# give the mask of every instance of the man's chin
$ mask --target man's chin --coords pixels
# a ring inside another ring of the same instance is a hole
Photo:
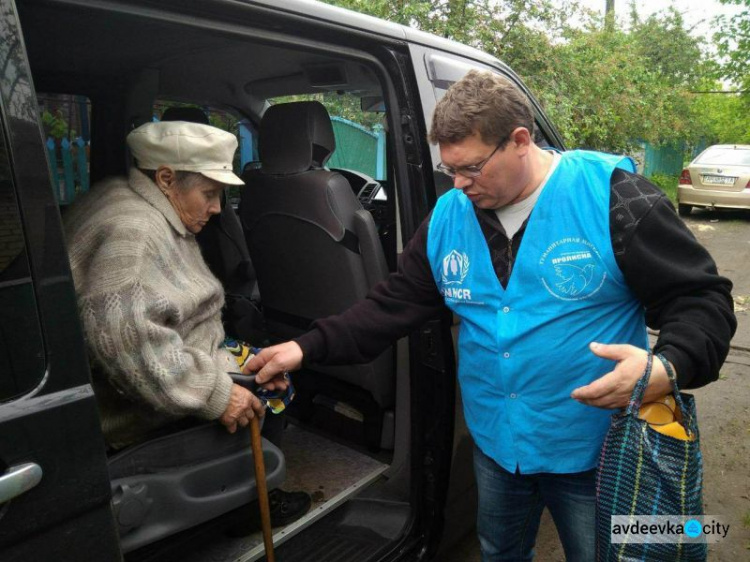
[[[485,210],[495,210],[501,207],[495,201],[489,200],[480,196],[480,197],[472,201],[473,204],[480,209]]]

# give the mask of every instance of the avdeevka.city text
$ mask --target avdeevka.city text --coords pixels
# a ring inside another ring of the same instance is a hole
[[[715,518],[706,516],[636,516],[612,516],[611,533],[613,543],[629,542],[634,543],[648,542],[661,543],[689,540],[713,542],[726,538],[730,528],[730,524],[725,524]]]

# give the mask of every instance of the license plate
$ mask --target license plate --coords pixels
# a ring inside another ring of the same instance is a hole
[[[720,176],[714,175],[703,175],[702,180],[704,184],[721,185],[733,185],[737,178],[735,177]]]

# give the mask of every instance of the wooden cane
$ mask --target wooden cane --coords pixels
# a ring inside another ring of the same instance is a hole
[[[254,462],[257,494],[260,511],[261,523],[263,539],[267,562],[275,562],[271,523],[270,509],[267,486],[263,453],[259,421],[257,414],[250,419],[251,440]]]

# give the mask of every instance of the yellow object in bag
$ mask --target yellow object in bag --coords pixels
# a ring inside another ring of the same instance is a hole
[[[651,428],[658,432],[683,441],[695,441],[695,434],[689,436],[681,423],[682,419],[682,413],[677,407],[673,395],[668,394],[655,401],[644,403],[639,410],[639,418],[644,420],[649,424]]]

